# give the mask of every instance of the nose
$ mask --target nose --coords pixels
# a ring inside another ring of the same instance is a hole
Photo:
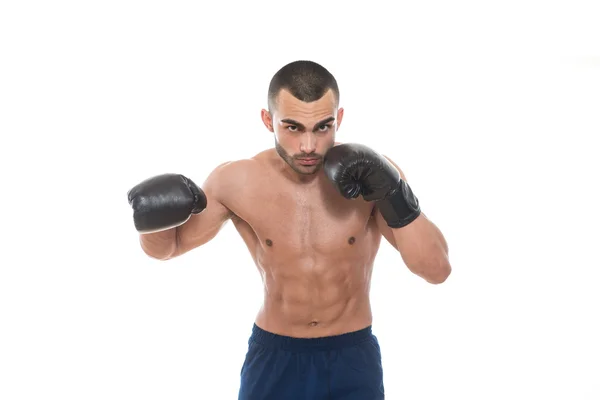
[[[316,150],[317,139],[316,138],[312,133],[305,133],[302,138],[300,149],[300,151],[306,154],[310,154],[315,152]]]

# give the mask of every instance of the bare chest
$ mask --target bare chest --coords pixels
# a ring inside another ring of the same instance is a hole
[[[375,242],[378,238],[372,213],[373,205],[360,199],[350,200],[344,198],[336,192],[334,188],[326,185],[317,185],[309,188],[287,184],[276,179],[263,181],[261,185],[244,189],[244,198],[237,198],[234,211],[241,220],[236,223],[236,227],[250,246],[254,239],[259,248],[285,253],[290,256],[306,254],[348,254]]]

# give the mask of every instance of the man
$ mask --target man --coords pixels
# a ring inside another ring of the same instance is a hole
[[[365,400],[384,398],[383,372],[379,345],[371,330],[372,318],[369,296],[372,269],[382,236],[399,252],[406,266],[414,273],[435,285],[444,282],[451,272],[445,239],[437,227],[424,215],[401,170],[395,163],[371,149],[360,144],[339,144],[334,140],[345,113],[339,105],[339,92],[336,80],[328,70],[313,61],[295,61],[281,68],[273,77],[268,91],[268,110],[262,110],[262,120],[275,139],[275,148],[263,151],[251,158],[224,163],[210,173],[201,188],[184,175],[167,174],[149,178],[131,189],[128,196],[134,211],[134,223],[140,234],[141,247],[151,257],[168,260],[197,248],[215,237],[226,221],[231,220],[250,251],[264,282],[264,303],[256,317],[242,369],[239,399],[324,399]]]

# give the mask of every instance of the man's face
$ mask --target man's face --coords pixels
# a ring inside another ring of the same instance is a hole
[[[289,92],[282,90],[279,94],[276,104],[271,114],[267,110],[262,110],[263,121],[269,130],[275,134],[276,150],[283,160],[296,172],[303,175],[310,175],[316,173],[322,165],[325,153],[334,145],[335,135],[343,116],[343,108],[338,109],[335,96],[330,89],[320,100],[309,103],[304,102],[293,97]]]

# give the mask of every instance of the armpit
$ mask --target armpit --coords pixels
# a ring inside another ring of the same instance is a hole
[[[244,222],[244,220],[236,214],[234,213],[230,210],[230,218],[232,221],[232,222],[236,223],[240,222]]]

